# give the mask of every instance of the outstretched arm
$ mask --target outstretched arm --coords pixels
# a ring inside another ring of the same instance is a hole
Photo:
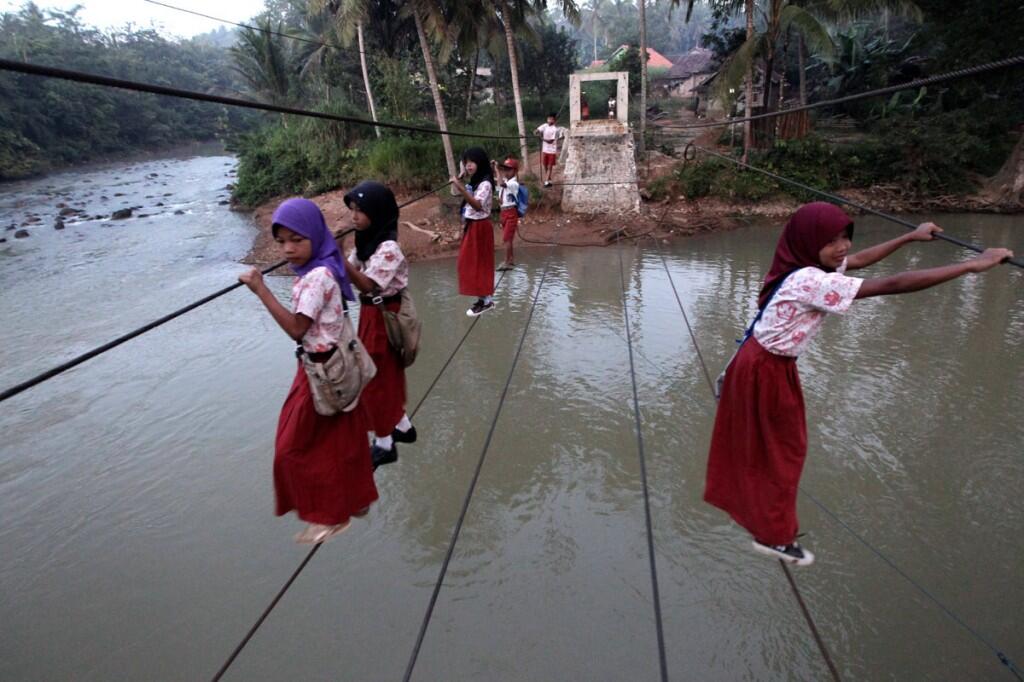
[[[304,315],[292,312],[285,308],[269,289],[266,285],[259,269],[254,268],[239,276],[239,280],[255,293],[281,328],[295,341],[300,341],[312,324],[312,320]]]
[[[847,270],[853,270],[869,266],[887,257],[907,243],[915,241],[929,241],[934,239],[934,235],[944,230],[933,223],[929,222],[920,224],[916,230],[907,233],[896,238],[854,253],[847,258]]]
[[[906,293],[922,290],[953,279],[968,273],[981,273],[1014,256],[1011,250],[999,248],[987,249],[977,257],[965,262],[922,270],[910,271],[887,277],[864,280],[855,298],[860,299],[874,296]]]

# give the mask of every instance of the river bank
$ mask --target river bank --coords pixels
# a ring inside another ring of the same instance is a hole
[[[672,197],[658,201],[644,201],[639,216],[565,214],[559,208],[561,191],[549,190],[531,204],[528,214],[521,220],[515,246],[524,248],[556,242],[568,246],[605,246],[617,240],[687,237],[703,233],[736,229],[757,220],[770,219],[781,225],[803,202],[785,195],[758,201],[733,200],[712,196],[695,199]],[[401,209],[399,239],[406,255],[411,262],[456,256],[461,236],[457,199],[450,197],[447,189]],[[853,201],[892,214],[927,213],[1003,213],[997,207],[978,196],[909,197],[890,187],[842,190],[839,194]],[[259,205],[251,215],[257,230],[252,247],[243,262],[264,266],[279,260],[270,230],[272,213],[283,197]],[[351,224],[343,199],[346,189],[309,197],[321,207],[330,228],[336,231],[347,229]],[[400,191],[397,197],[400,204],[422,194]],[[504,248],[496,232],[496,250]],[[344,239],[344,248],[351,248],[351,237]],[[852,216],[863,214],[847,207]]]

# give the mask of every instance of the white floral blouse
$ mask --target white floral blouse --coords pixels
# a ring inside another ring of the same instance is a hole
[[[308,352],[324,352],[336,345],[341,335],[345,319],[340,286],[331,271],[325,267],[317,267],[295,281],[292,288],[292,297],[293,311],[311,319],[312,323],[301,341],[303,348]]]
[[[827,273],[816,267],[805,267],[790,274],[772,298],[753,331],[754,338],[768,351],[778,355],[796,357],[806,350],[814,336],[818,333],[827,313],[845,314],[854,300],[864,279],[845,276],[846,260],[835,272]]]
[[[375,282],[380,291],[380,295],[386,297],[397,294],[408,285],[409,271],[408,263],[397,241],[389,240],[381,243],[376,250],[365,263],[359,260],[354,249],[349,259],[353,266]]]

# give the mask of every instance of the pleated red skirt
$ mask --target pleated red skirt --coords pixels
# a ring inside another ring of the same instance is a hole
[[[460,248],[457,263],[460,294],[480,297],[492,295],[494,290],[494,226],[490,219],[468,221]]]
[[[316,414],[305,371],[300,365],[280,415],[275,444],[274,477],[277,516],[293,510],[305,522],[332,525],[340,524],[370,506],[379,497],[374,483],[368,439],[369,422],[362,401],[353,411],[329,417]]]
[[[798,531],[796,508],[797,491],[807,451],[807,442],[804,403],[795,359],[771,354],[752,337],[743,345],[727,371],[716,416],[709,455],[704,500],[725,511],[761,543],[781,545],[793,542]]]
[[[383,315],[376,306],[364,304],[360,309],[358,335],[375,363],[377,370],[376,375],[364,389],[360,400],[365,404],[369,416],[370,428],[379,437],[390,436],[405,412],[406,396],[406,378],[400,355],[388,342]],[[400,301],[384,304],[388,310],[397,312],[400,307]]]

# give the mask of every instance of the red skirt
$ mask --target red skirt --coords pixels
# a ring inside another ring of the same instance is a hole
[[[366,406],[371,430],[379,437],[389,437],[405,413],[406,393],[406,378],[400,355],[388,342],[383,316],[375,305],[363,304],[360,309],[358,335],[365,346],[377,368],[376,374],[361,394],[361,400]],[[399,311],[400,301],[384,304],[389,311]]]
[[[804,403],[795,359],[771,354],[752,337],[743,345],[727,371],[716,416],[709,456],[704,500],[730,514],[733,519],[763,544],[784,545],[793,542],[798,531],[796,508],[797,491],[807,451],[807,442]]]
[[[457,261],[460,294],[481,297],[492,295],[494,290],[494,227],[490,218],[482,220],[471,220],[467,222]]]
[[[362,402],[352,411],[329,417],[316,414],[305,372],[300,364],[280,415],[275,444],[274,483],[276,498],[276,515],[281,516],[295,509],[299,518],[307,522],[328,525],[340,524],[369,507],[379,497],[374,483],[368,438],[369,422]]]
[[[513,241],[514,239],[518,224],[519,215],[516,207],[508,207],[502,209],[500,214],[502,230],[502,238],[503,242]]]

